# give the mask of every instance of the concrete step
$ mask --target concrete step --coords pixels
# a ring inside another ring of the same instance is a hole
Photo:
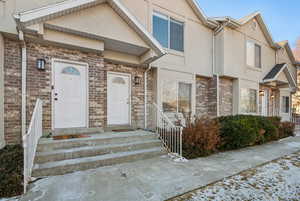
[[[55,129],[53,133],[53,136],[57,136],[70,135],[74,135],[89,134],[98,133],[102,133],[105,131],[101,128],[65,128],[61,129]]]
[[[152,140],[145,140],[137,142],[124,143],[120,144],[112,145],[111,144],[107,145],[92,146],[67,149],[63,149],[54,151],[46,152],[37,152],[35,160],[36,161],[34,162],[39,164],[44,163],[65,160],[79,158],[95,156],[100,155],[120,152],[137,150],[142,149],[147,149],[151,148],[158,147],[161,145],[161,141],[157,139],[158,140],[154,140],[150,139]]]
[[[90,137],[84,138],[73,139],[63,140],[53,140],[52,138],[46,139],[45,138],[41,139],[39,143],[37,148],[37,152],[46,152],[58,150],[63,149],[68,149],[87,146],[94,146],[112,144],[128,143],[132,142],[158,139],[157,136],[152,133],[151,133],[144,131],[132,131],[134,132],[118,133],[113,133],[115,132],[108,133],[89,135],[88,136]]]
[[[77,171],[81,171],[85,170],[90,169],[122,163],[129,162],[151,158],[157,156],[163,155],[164,153],[160,147],[155,148],[138,150],[132,151],[101,155],[99,156],[89,157],[74,159],[46,163],[40,164],[36,164],[34,167],[32,176],[35,177],[52,176],[57,175],[61,175]]]

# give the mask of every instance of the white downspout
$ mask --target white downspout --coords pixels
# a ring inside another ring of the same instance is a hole
[[[217,84],[216,88],[217,98],[217,108],[216,106],[217,112],[217,118],[219,115],[219,103],[220,99],[219,94],[219,75],[215,68],[215,31],[213,31],[212,36],[212,62],[213,72],[213,76],[215,75],[217,80],[215,81],[217,81],[216,86]]]
[[[147,129],[147,116],[148,108],[147,110],[148,94],[148,86],[147,82],[148,84],[147,78],[148,80],[148,73],[151,69],[152,68],[151,63],[146,71],[145,70],[144,77],[144,128]]]
[[[24,39],[24,35],[23,31],[19,31],[19,39],[22,43],[22,48],[21,53],[22,51],[21,57],[22,79],[22,108],[21,117],[22,115],[21,122],[22,135],[23,137],[26,133],[26,81],[27,63],[27,51],[26,44]]]

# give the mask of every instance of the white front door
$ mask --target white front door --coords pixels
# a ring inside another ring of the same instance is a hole
[[[290,121],[291,119],[291,101],[290,92],[287,90],[280,90],[280,116],[282,117],[282,121]]]
[[[64,62],[55,62],[53,66],[54,78],[53,98],[54,104],[54,128],[83,128],[87,127],[87,77],[87,65],[83,65]]]
[[[130,125],[130,110],[131,94],[130,96],[131,86],[130,88],[131,79],[130,75],[125,74],[113,73],[108,73],[107,78],[107,113],[108,125]]]

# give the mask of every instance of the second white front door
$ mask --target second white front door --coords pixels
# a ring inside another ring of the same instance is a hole
[[[108,73],[107,78],[107,113],[108,125],[130,125],[130,112],[131,92],[131,77],[129,74],[113,73]]]

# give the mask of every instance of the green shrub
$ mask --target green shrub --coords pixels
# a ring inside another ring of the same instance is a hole
[[[290,122],[281,122],[279,129],[279,137],[280,139],[292,136],[294,136],[295,128],[295,124]]]
[[[270,118],[259,116],[253,118],[257,118],[257,121],[259,130],[259,134],[257,142],[257,144],[261,144],[272,141],[277,140],[279,137],[279,131],[280,117],[279,120],[279,124],[278,122],[278,118]]]
[[[203,117],[196,119],[193,123],[189,122],[186,127],[186,128],[183,129],[183,156],[189,159],[198,158],[196,157],[206,156],[211,154],[217,151],[218,146],[220,142],[219,132],[220,128],[218,121],[215,119],[211,119],[207,117]]]
[[[220,132],[221,138],[221,145],[220,149],[223,150],[228,150],[237,149],[249,146],[256,144],[260,136],[259,135],[260,130],[259,128],[257,119],[252,116],[240,115],[236,115],[234,116],[230,116],[222,117],[218,118],[220,122],[221,126]]]
[[[23,150],[22,146],[18,145],[11,145],[9,146],[4,147],[6,148],[0,150],[0,198],[3,197],[11,197],[20,195],[23,191],[23,184],[22,186],[23,180]]]

